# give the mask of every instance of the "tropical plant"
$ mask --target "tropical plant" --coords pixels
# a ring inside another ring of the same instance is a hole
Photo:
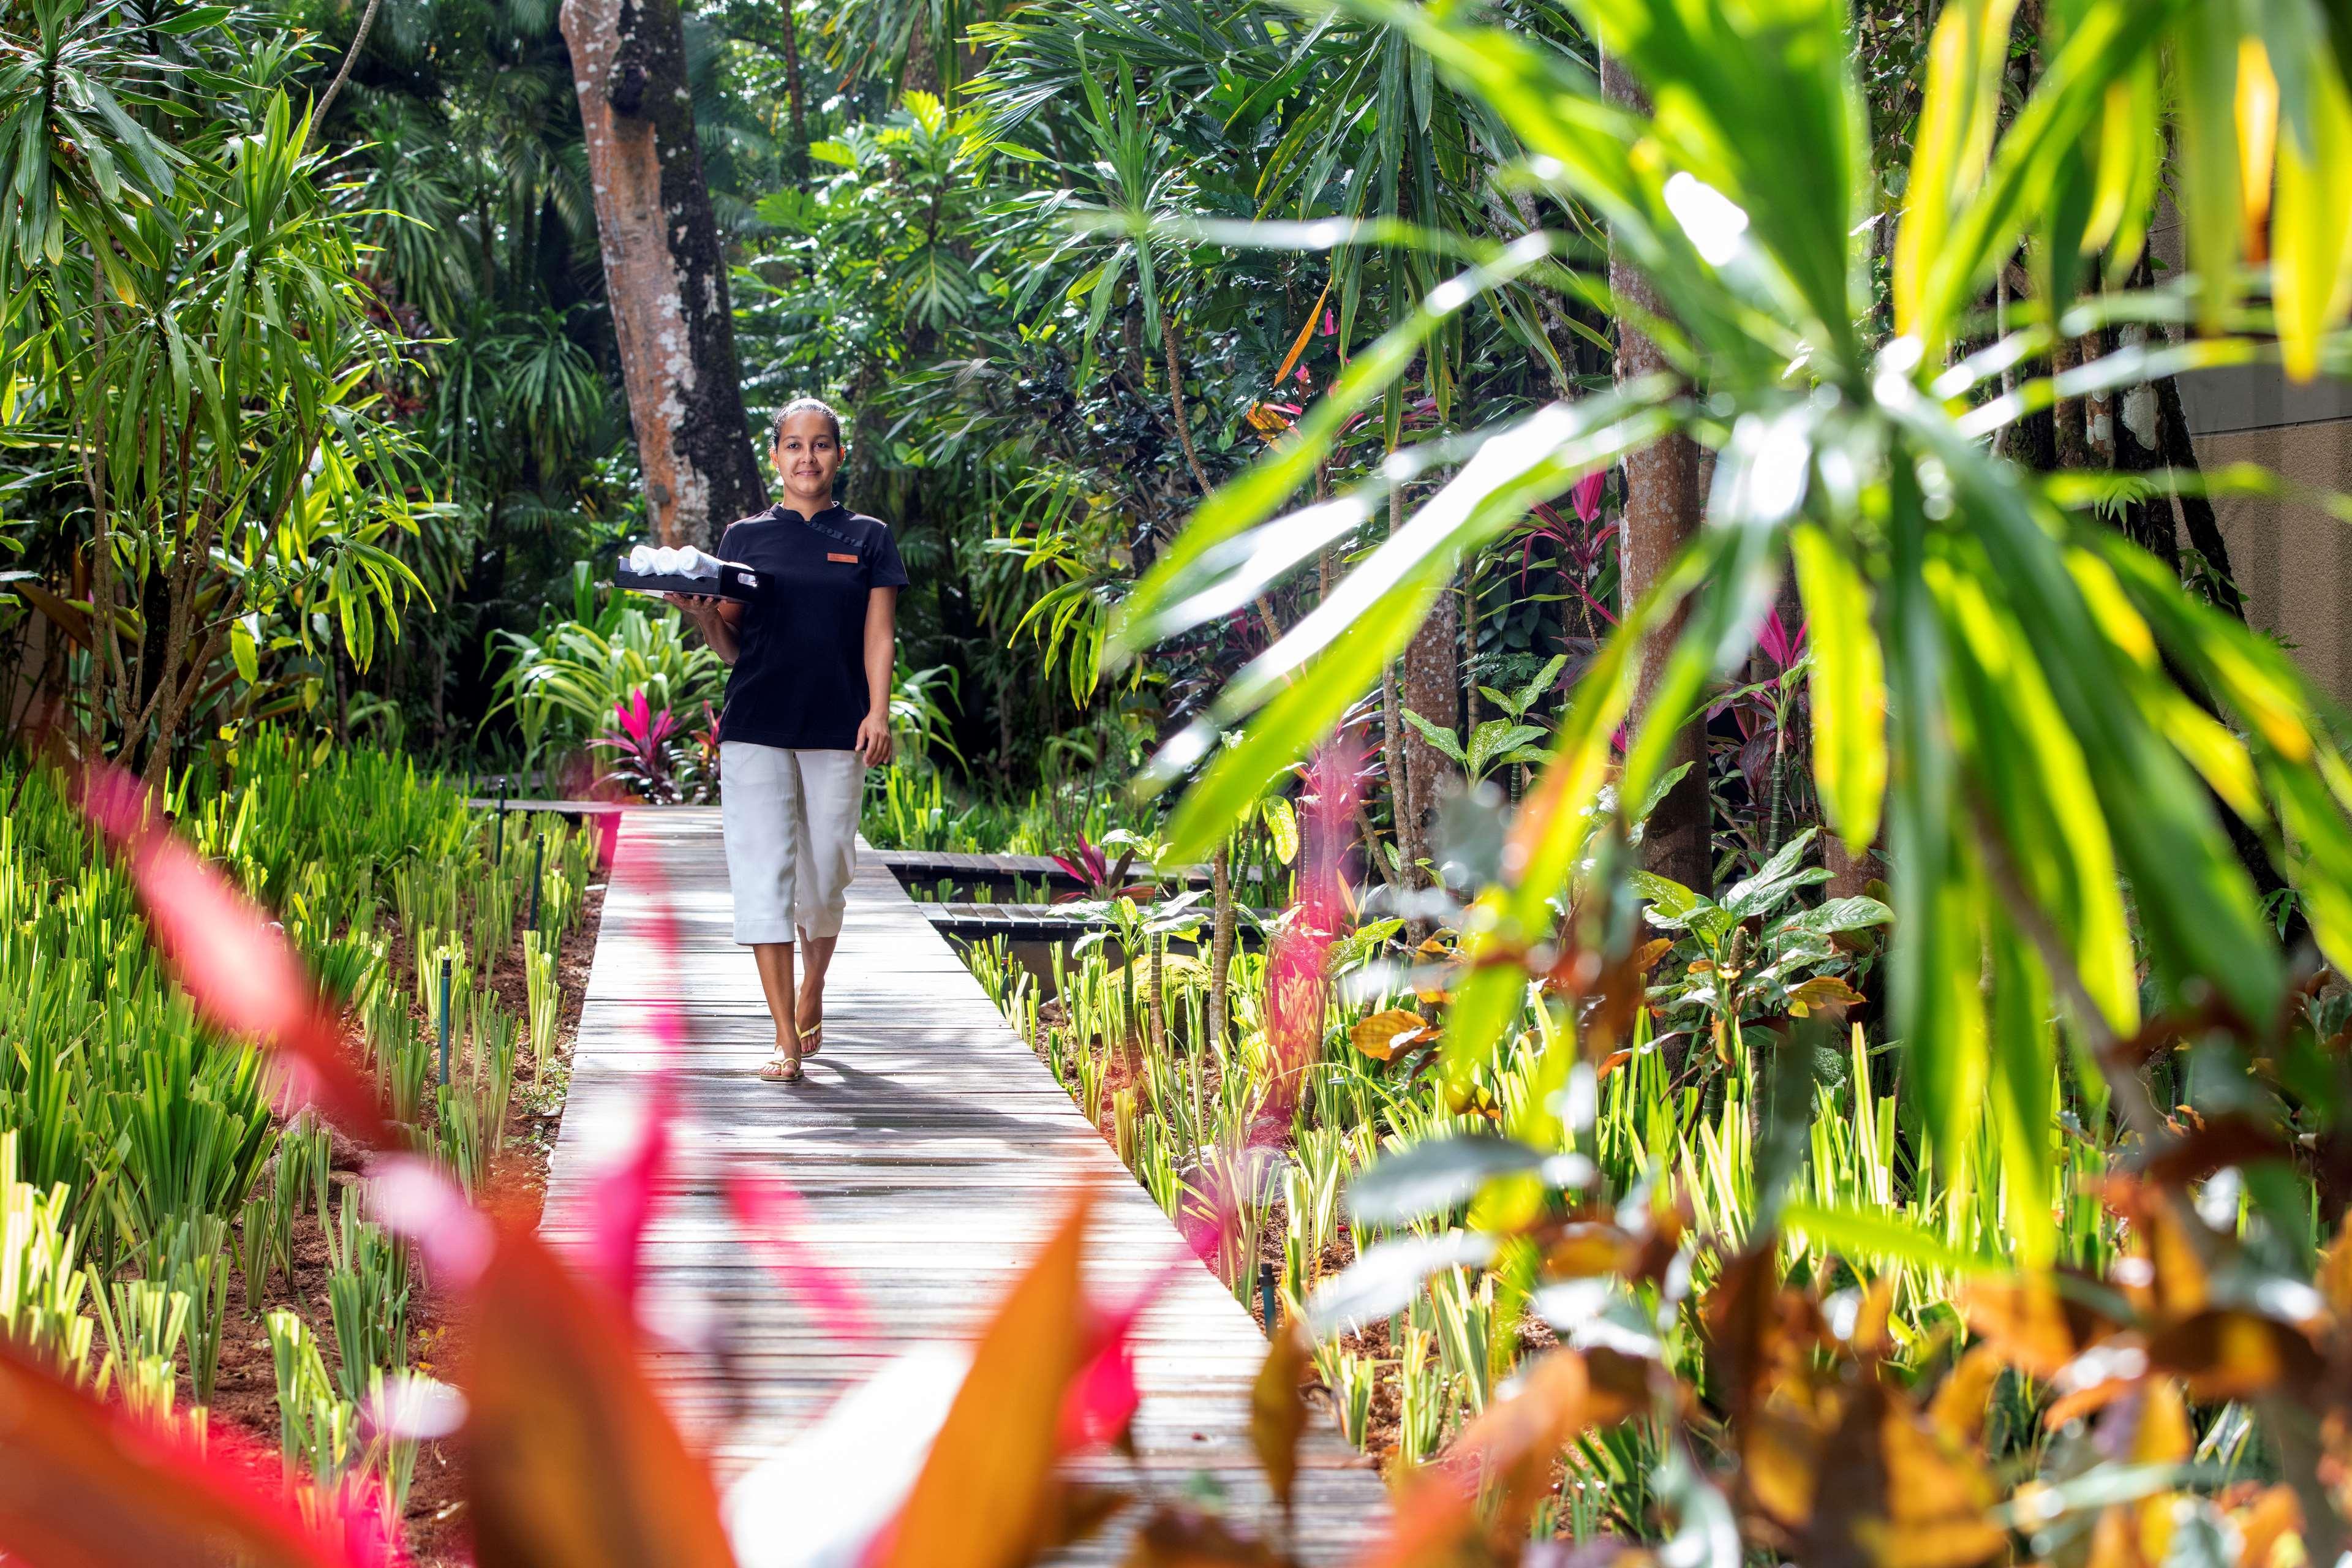
[[[511,710],[519,717],[527,759],[544,760],[564,747],[588,744],[641,701],[669,714],[689,711],[720,694],[725,668],[706,644],[690,634],[675,609],[647,606],[638,596],[614,590],[600,598],[584,562],[574,568],[572,616],[551,614],[535,634],[499,633],[509,655],[497,682],[501,695],[489,714]]]
[[[1380,675],[1464,558],[1546,497],[1676,428],[1718,447],[1708,527],[1654,591],[1630,607],[1581,682],[1500,882],[1484,893],[1464,929],[1474,968],[1454,996],[1446,1049],[1457,1074],[1487,1059],[1526,981],[1514,961],[1552,936],[1644,637],[1682,617],[1622,769],[1622,797],[1646,795],[1675,725],[1748,650],[1790,561],[1812,627],[1813,771],[1830,825],[1858,852],[1887,835],[1896,917],[1888,994],[1946,1170],[1985,1117],[2010,1130],[2025,1190],[2024,1256],[2049,1257],[2051,1193],[2034,1158],[2062,1038],[2082,1041],[2125,1122],[2155,1148],[2171,1136],[2104,1044],[2212,1004],[2248,1022],[2278,1016],[2286,969],[2219,813],[2236,816],[2306,898],[2323,952],[2352,956],[2338,873],[2352,867],[2337,742],[2307,683],[2274,647],[2186,592],[2169,569],[2067,503],[2077,491],[1989,452],[1986,439],[2047,400],[2189,366],[2277,357],[2298,374],[2325,361],[2344,301],[2309,283],[2339,271],[2345,235],[2312,222],[2311,182],[2343,173],[2325,128],[2345,100],[2336,54],[2304,42],[2273,117],[2238,129],[2235,60],[2284,55],[2292,4],[2249,20],[2221,5],[2073,5],[2052,14],[2044,69],[2014,118],[1996,123],[2011,8],[1956,3],[1940,18],[1893,273],[1895,336],[1876,342],[1855,196],[1867,165],[1843,6],[1588,4],[1576,13],[1643,80],[1656,113],[1612,103],[1574,63],[1465,17],[1365,5],[1506,119],[1533,156],[1525,176],[1597,213],[1653,282],[1671,319],[1651,322],[1673,370],[1487,432],[1446,483],[1160,756],[1162,784],[1207,762],[1169,829],[1176,854],[1203,849]],[[1268,519],[1313,472],[1339,430],[1474,296],[1542,262],[1549,239],[1496,247],[1355,362],[1287,441],[1206,505],[1125,606],[1114,644],[1122,658],[1196,621],[1196,610],[1303,553],[1309,531]],[[2075,298],[2088,254],[2116,281],[2140,252],[2153,198],[2158,94],[2167,84],[2182,107],[2184,208],[2196,272],[2177,287]],[[2000,394],[1999,372],[2123,312],[2203,328],[2202,341],[2136,346]],[[2241,150],[2265,147],[2281,129],[2269,314],[2242,310]],[[1986,349],[1954,359],[1994,274],[2028,241],[2059,287]],[[1368,517],[1397,479],[1381,476],[1337,503]],[[2059,188],[2103,192],[2094,205],[2054,200]],[[1217,731],[1248,721],[1239,745],[1217,749]],[[2275,321],[2274,350],[2241,330]],[[2145,941],[2146,1001],[2130,935]],[[1581,881],[1623,864],[1603,852]]]
[[[13,367],[0,445],[41,456],[47,482],[89,529],[83,575],[51,586],[22,579],[15,587],[78,647],[83,725],[161,780],[188,722],[233,680],[258,684],[260,657],[279,646],[365,668],[420,583],[393,545],[413,528],[421,481],[405,434],[381,416],[383,385],[398,373],[397,342],[372,318],[356,230],[282,81],[297,57],[282,43],[247,51],[244,84],[188,69],[154,54],[151,28],[108,5],[44,5],[32,18],[39,44],[0,72],[0,103],[24,205],[0,237],[0,352]],[[226,26],[227,9],[196,9],[172,25],[183,36]]]
[[[1873,954],[1855,934],[1888,923],[1891,912],[1876,900],[1854,895],[1808,907],[1795,901],[1799,890],[1828,879],[1828,870],[1802,864],[1816,835],[1810,828],[1785,846],[1756,872],[1714,899],[1650,872],[1635,871],[1631,881],[1644,898],[1647,924],[1677,935],[1660,939],[1636,959],[1644,969],[1662,963],[1669,978],[1650,989],[1651,1003],[1667,1018],[1695,1012],[1717,1061],[1730,1062],[1744,1021],[1808,1016],[1816,1008],[1835,1016],[1865,999],[1855,984],[1871,968]]]

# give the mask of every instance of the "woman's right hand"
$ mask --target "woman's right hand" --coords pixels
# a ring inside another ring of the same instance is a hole
[[[670,604],[683,611],[687,616],[699,623],[715,614],[723,601],[719,596],[670,593],[664,595]]]

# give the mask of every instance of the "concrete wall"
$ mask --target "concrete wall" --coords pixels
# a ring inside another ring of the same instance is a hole
[[[2352,705],[2352,637],[2345,626],[2352,598],[2352,527],[2309,507],[2266,500],[2217,500],[2215,511],[2230,552],[2231,574],[2246,598],[2249,619],[2285,643],[2315,683],[2337,700]],[[2179,378],[2184,405],[2200,466],[2253,461],[2300,485],[2322,490],[2352,492],[2352,383],[2329,380],[2294,385],[2276,368],[2255,366],[2195,373]],[[2176,271],[2181,263],[2179,223],[2167,204],[2150,235],[2151,250],[2164,272]]]
[[[2284,641],[2316,684],[2342,702],[2352,703],[2352,635],[2347,635],[2347,608],[2352,605],[2352,527],[2312,508],[2267,500],[2231,499],[2215,501],[2216,513],[2228,545],[2233,576],[2246,596],[2249,618]],[[2332,418],[2200,433],[2195,442],[2200,464],[2208,468],[2231,462],[2257,462],[2299,485],[2327,491],[2352,492],[2352,418]],[[2202,423],[2193,402],[2189,405],[2192,429]]]

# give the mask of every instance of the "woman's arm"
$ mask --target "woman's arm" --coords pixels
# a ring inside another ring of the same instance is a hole
[[[740,624],[744,607],[740,602],[708,595],[666,595],[671,603],[680,608],[702,633],[706,640],[725,665],[732,666],[740,656]]]
[[[895,672],[895,605],[897,587],[876,587],[869,590],[864,637],[864,661],[869,697],[869,711],[859,725],[855,748],[868,766],[878,766],[889,762],[893,748],[890,728],[889,705]]]

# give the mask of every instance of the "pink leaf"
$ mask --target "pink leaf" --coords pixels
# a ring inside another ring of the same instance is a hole
[[[1598,519],[1605,481],[1605,471],[1595,471],[1577,480],[1571,490],[1572,508],[1580,521],[1590,525]]]
[[[1335,310],[1327,308],[1322,322],[1320,335],[1328,337],[1336,335],[1339,330]]]
[[[780,1281],[800,1297],[836,1338],[856,1343],[877,1338],[874,1315],[853,1278],[820,1258],[806,1240],[806,1205],[798,1193],[780,1177],[740,1166],[730,1169],[723,1179],[726,1196],[744,1236]]]
[[[418,1244],[436,1285],[458,1292],[468,1290],[488,1265],[497,1242],[491,1221],[467,1203],[461,1190],[443,1172],[421,1156],[399,1154],[381,1157],[369,1166],[369,1210],[386,1228]]]
[[[99,763],[83,776],[79,805],[84,814],[122,856],[166,963],[203,1019],[225,1033],[252,1037],[286,1059],[289,1094],[320,1109],[355,1139],[383,1146],[389,1136],[371,1086],[356,1073],[344,1051],[340,1028],[280,931],[220,873],[162,826],[142,785],[119,769]]]

